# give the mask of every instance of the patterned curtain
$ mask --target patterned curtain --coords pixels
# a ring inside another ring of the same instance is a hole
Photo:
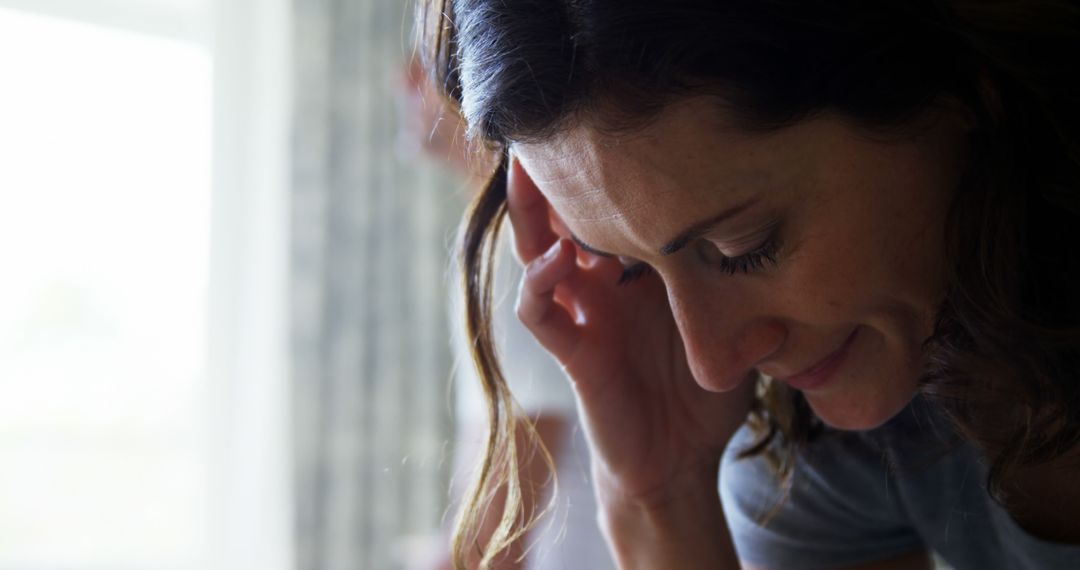
[[[297,566],[300,570],[405,568],[414,538],[437,533],[446,506],[452,421],[448,388],[451,368],[446,320],[446,252],[462,203],[439,173],[394,151],[398,128],[400,78],[411,51],[411,2],[380,0],[293,0],[294,66],[291,207],[291,300],[296,502]]]

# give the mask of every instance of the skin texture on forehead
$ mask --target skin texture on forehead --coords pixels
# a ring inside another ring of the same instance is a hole
[[[662,279],[697,382],[708,390],[730,390],[751,368],[780,379],[795,375],[823,360],[856,334],[845,367],[825,387],[804,393],[821,419],[840,428],[865,429],[879,425],[900,410],[913,397],[922,366],[921,343],[931,334],[934,316],[944,294],[943,237],[946,211],[966,163],[968,126],[962,114],[939,113],[904,137],[882,138],[826,114],[768,133],[744,132],[726,125],[721,107],[708,99],[695,99],[671,106],[644,127],[617,135],[581,123],[542,143],[515,144],[514,153],[559,218],[576,237],[593,248],[650,263]],[[741,255],[761,244],[773,226],[779,242],[775,267],[730,276],[712,269],[706,260]],[[688,227],[749,199],[753,205],[678,253],[665,257],[656,250]]]
[[[685,208],[688,201],[708,205],[723,196],[728,204],[736,204],[753,195],[753,189],[790,187],[793,180],[805,175],[806,163],[794,151],[783,158],[785,169],[774,168],[750,143],[761,135],[745,134],[725,127],[712,111],[716,104],[703,98],[674,105],[658,120],[641,129],[624,133],[609,133],[584,124],[542,143],[516,144],[515,153],[560,217],[585,242],[602,250],[636,257],[644,251],[654,251],[674,237],[674,228],[655,224],[656,219],[671,220],[680,228],[696,223],[709,212]],[[603,236],[592,236],[589,229],[598,222],[619,227],[637,251],[624,251],[629,244],[607,245]],[[711,130],[696,128],[703,123],[716,126]],[[678,141],[678,148],[672,148],[671,141]]]

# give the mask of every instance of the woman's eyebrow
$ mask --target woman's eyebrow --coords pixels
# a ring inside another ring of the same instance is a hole
[[[712,231],[725,222],[757,203],[758,199],[754,197],[741,203],[726,209],[709,218],[694,224],[659,249],[659,255],[666,256],[673,254],[680,250],[690,242]]]
[[[759,201],[756,197],[726,209],[715,215],[692,225],[658,250],[659,255],[666,256],[676,253],[692,241],[712,231],[720,225],[754,205]],[[587,244],[571,233],[571,238],[583,251],[602,257],[616,257],[615,255],[595,248]]]

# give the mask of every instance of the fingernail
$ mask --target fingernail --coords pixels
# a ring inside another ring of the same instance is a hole
[[[561,249],[562,240],[560,239],[555,242],[542,256],[542,261],[549,261],[558,255]]]

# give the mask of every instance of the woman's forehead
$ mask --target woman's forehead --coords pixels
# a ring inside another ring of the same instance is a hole
[[[671,191],[678,183],[663,172],[648,168],[639,161],[632,143],[605,140],[584,129],[576,129],[562,134],[550,142],[514,149],[525,170],[560,217],[578,237],[598,247],[608,247],[613,240],[610,232],[604,231],[598,237],[598,230],[618,230],[620,243],[642,231],[636,227],[648,214],[658,216],[665,207],[674,206]],[[634,240],[649,241],[652,236],[639,236]],[[625,252],[625,246],[617,249]]]
[[[688,181],[654,171],[639,164],[628,164],[623,168],[599,161],[602,165],[595,168],[587,155],[566,155],[562,160],[545,160],[527,152],[518,157],[555,211],[574,235],[596,249],[634,257],[649,256],[687,227],[714,211],[720,211],[746,192],[727,192],[718,186],[707,192],[704,184],[692,186]]]
[[[648,247],[650,242],[663,238],[659,235],[642,235],[642,221],[652,212],[653,217],[663,215],[657,210],[670,203],[643,189],[657,187],[656,181],[645,180],[639,170],[618,155],[611,156],[593,154],[593,148],[576,148],[572,145],[552,144],[515,149],[519,161],[554,210],[574,235],[599,249],[624,253],[632,246]]]
[[[620,227],[620,245],[629,237],[650,248],[669,239],[672,232],[709,214],[759,194],[762,189],[780,187],[779,181],[797,167],[795,138],[744,134],[723,127],[706,102],[671,109],[644,127],[628,133],[609,133],[581,123],[542,142],[516,144],[513,150],[521,164],[565,223],[576,233],[595,233],[584,227],[602,222]],[[600,248],[609,236],[592,236],[598,243],[589,242],[589,236],[578,234],[584,240]]]

